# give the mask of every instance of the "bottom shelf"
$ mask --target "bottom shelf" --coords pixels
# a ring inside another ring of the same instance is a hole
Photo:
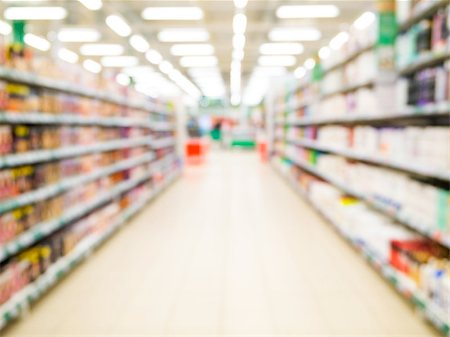
[[[80,242],[72,252],[61,258],[47,269],[48,270],[32,283],[28,285],[15,295],[0,308],[0,329],[4,328],[14,319],[19,317],[22,313],[26,312],[32,303],[38,299],[81,262],[92,254],[92,252],[108,239],[114,233],[137,213],[149,202],[160,193],[179,176],[179,171],[177,170],[168,175],[162,184],[157,187],[150,193],[137,202],[128,207],[119,215],[118,219],[105,230],[103,232],[91,234]]]
[[[297,182],[279,168],[279,167],[272,163],[275,170],[294,190],[298,194],[306,201],[324,218],[333,225],[333,228],[365,258],[375,270],[397,290],[402,296],[413,304],[416,309],[442,333],[446,336],[450,337],[450,325],[443,312],[434,306],[434,304],[427,300],[425,295],[412,280],[403,275],[381,259],[368,247],[355,240],[338,226],[334,220],[332,214],[312,200],[304,190],[300,188]]]

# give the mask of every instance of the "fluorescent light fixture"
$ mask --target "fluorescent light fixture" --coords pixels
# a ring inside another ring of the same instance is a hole
[[[218,62],[217,58],[214,56],[185,56],[180,59],[180,65],[184,67],[209,67],[216,66]]]
[[[330,47],[335,50],[339,50],[349,39],[349,34],[346,32],[339,32],[330,42]]]
[[[209,40],[209,33],[205,29],[189,28],[174,29],[164,29],[158,33],[158,39],[162,42],[204,42]]]
[[[202,9],[198,7],[149,7],[144,9],[142,13],[142,17],[146,20],[201,20],[204,15]]]
[[[296,57],[289,55],[284,55],[282,56],[260,56],[258,60],[258,64],[262,66],[293,66],[296,62]]]
[[[102,57],[101,62],[104,67],[116,67],[120,68],[131,67],[135,66],[138,64],[138,60],[136,57],[132,56],[104,56],[106,57]]]
[[[330,48],[326,46],[322,47],[319,51],[319,55],[320,59],[324,60],[328,58],[330,56],[331,52]]]
[[[306,27],[302,28],[276,28],[272,29],[269,33],[269,39],[273,41],[281,41],[285,42],[292,41],[318,41],[321,37],[321,33],[318,29],[311,27]]]
[[[236,8],[242,9],[246,7],[248,2],[248,0],[234,0],[234,4]]]
[[[62,28],[58,33],[58,40],[64,42],[95,42],[100,39],[101,35],[97,30],[90,28]]]
[[[235,34],[233,37],[232,44],[234,49],[237,50],[243,50],[245,45],[246,40],[245,35],[241,34]]]
[[[134,34],[130,37],[129,42],[130,44],[136,51],[144,53],[145,52],[150,48],[150,46],[146,39],[143,36]]]
[[[80,51],[82,55],[91,56],[114,56],[121,55],[124,51],[124,49],[122,45],[118,44],[85,44],[81,46]]]
[[[156,65],[162,62],[163,60],[163,58],[161,54],[157,51],[153,49],[151,49],[147,51],[146,55],[145,55],[147,60],[151,63]]]
[[[87,9],[92,10],[97,10],[101,9],[103,4],[102,5],[102,0],[78,0],[80,3],[84,5]]]
[[[7,7],[4,12],[4,17],[9,20],[62,20],[67,16],[67,12],[65,8],[61,7]]]
[[[304,63],[305,68],[310,70],[314,68],[316,64],[315,60],[312,58],[308,58],[310,59],[307,59]]]
[[[179,56],[197,56],[195,55],[201,56],[210,55],[214,54],[214,47],[210,44],[176,44],[171,47],[170,51],[172,55]]]
[[[31,47],[42,51],[47,51],[51,48],[51,43],[49,41],[42,37],[29,33],[27,33],[24,38],[24,42]]]
[[[106,23],[111,30],[112,30],[118,35],[122,37],[126,37],[130,35],[132,31],[130,26],[128,24],[121,16],[117,15],[109,15],[106,19]]]
[[[0,20],[0,34],[3,35],[8,35],[12,32],[12,28],[11,25],[6,22],[2,20]]]
[[[253,71],[252,76],[257,77],[271,77],[280,76],[286,74],[287,70],[286,68],[282,66],[277,66],[261,67],[257,66],[259,67],[255,67]]]
[[[353,24],[354,27],[359,30],[363,30],[370,26],[375,20],[376,18],[375,14],[372,12],[364,12],[361,16],[356,19]]]
[[[303,45],[300,43],[293,42],[291,43],[265,43],[260,46],[259,50],[261,54],[268,55],[298,55],[302,53],[303,53],[304,49]]]
[[[278,18],[285,19],[312,18],[327,18],[336,17],[340,14],[339,8],[334,5],[289,5],[285,6],[281,6],[277,9],[276,14]]]
[[[173,69],[174,68],[172,64],[171,63],[167,61],[164,61],[160,63],[159,66],[160,71],[165,74],[169,74]]]
[[[241,49],[239,50],[233,50],[232,55],[232,59],[235,60],[242,61],[242,58],[243,60],[245,54],[243,50]]]
[[[299,78],[303,78],[306,74],[306,69],[303,67],[301,66],[296,69],[295,68],[294,75],[295,77],[301,79]]]
[[[116,82],[121,85],[123,86],[127,86],[130,85],[131,81],[130,77],[127,74],[123,73],[118,73],[116,77]]]
[[[79,55],[74,52],[68,49],[64,48],[60,48],[58,51],[58,57],[64,61],[68,62],[69,63],[77,63],[79,59]]]
[[[98,63],[92,60],[88,59],[83,62],[83,67],[88,71],[96,74],[100,72],[102,70],[102,66]]]
[[[233,60],[231,63],[231,68],[232,72],[234,70],[238,70],[240,73],[241,69],[241,62],[237,60]]]
[[[239,14],[235,14],[233,18],[233,32],[236,34],[244,34],[246,30],[247,24],[247,19],[246,15],[242,13],[237,13]]]

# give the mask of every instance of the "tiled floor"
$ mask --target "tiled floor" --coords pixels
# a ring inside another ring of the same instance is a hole
[[[178,182],[37,304],[27,317],[6,331],[6,336],[192,336],[265,336],[418,337],[435,336],[434,330],[421,320],[401,298],[320,218],[279,179],[270,167],[259,164],[255,155],[237,152],[214,155],[204,167],[189,168]]]

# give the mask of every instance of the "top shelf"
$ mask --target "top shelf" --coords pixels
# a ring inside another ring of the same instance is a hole
[[[131,108],[162,114],[168,114],[168,111],[156,111],[157,107],[156,104],[150,102],[132,103],[128,98],[110,94],[93,89],[89,89],[83,86],[70,83],[65,81],[55,80],[43,77],[30,73],[23,72],[3,67],[0,67],[0,79],[23,84],[67,93],[90,98]]]
[[[427,18],[433,15],[437,11],[441,8],[449,4],[450,4],[450,0],[438,0],[434,1],[425,1],[426,5],[420,10],[414,14],[408,19],[399,25],[399,32],[405,32],[415,24],[419,22],[423,19]]]

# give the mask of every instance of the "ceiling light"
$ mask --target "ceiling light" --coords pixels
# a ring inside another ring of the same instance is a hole
[[[123,73],[118,73],[116,77],[116,82],[121,85],[124,86],[129,86],[131,82],[131,80],[129,76],[127,74]]]
[[[176,44],[171,47],[170,51],[172,55],[179,56],[185,56],[206,55],[210,55],[214,54],[214,48],[212,45],[208,44]]]
[[[132,67],[138,64],[138,60],[136,57],[132,56],[104,56],[106,57],[102,57],[101,62],[104,67],[116,67],[121,68],[128,67]]]
[[[58,33],[58,40],[65,42],[94,42],[99,40],[101,36],[97,30],[89,28],[62,28]]]
[[[307,18],[324,18],[337,17],[340,12],[338,8],[334,5],[290,5],[286,6],[281,6],[277,9],[276,14],[278,18],[286,19]]]
[[[258,60],[258,64],[262,66],[291,66],[295,64],[296,62],[296,57],[288,55],[285,55],[281,56],[260,56]]]
[[[330,47],[335,50],[339,50],[349,39],[349,34],[346,32],[341,32],[335,36],[330,42]]]
[[[303,78],[306,74],[306,69],[303,67],[298,67],[294,72],[295,77],[299,78]]]
[[[234,0],[234,4],[236,8],[240,8],[241,9],[246,7],[248,2],[248,0]]]
[[[80,51],[82,55],[91,56],[114,56],[121,55],[124,51],[124,49],[122,45],[116,44],[85,44],[81,46]]]
[[[314,68],[316,64],[315,60],[312,58],[308,58],[310,59],[307,59],[304,63],[305,68],[310,70]]]
[[[9,20],[62,20],[67,16],[67,12],[65,8],[61,7],[8,7],[4,12],[4,17]]]
[[[83,5],[90,10],[98,10],[102,8],[102,0],[77,0]]]
[[[139,52],[146,52],[150,47],[149,43],[147,41],[143,36],[139,35],[132,35],[129,40],[130,45],[136,50]]]
[[[0,34],[3,35],[7,35],[11,33],[12,29],[11,25],[7,23],[4,21],[0,20]]]
[[[83,67],[90,72],[97,74],[98,73],[102,70],[102,66],[98,63],[92,60],[88,59],[83,62]]]
[[[353,24],[355,28],[359,30],[363,30],[370,26],[375,20],[376,18],[375,14],[372,12],[364,12],[361,16],[356,19]]]
[[[207,67],[216,66],[218,62],[217,58],[214,56],[185,56],[180,59],[180,65],[184,67]]]
[[[233,60],[231,63],[231,71],[236,70],[240,71],[241,69],[241,62],[237,60]]]
[[[69,63],[74,63],[78,62],[79,58],[79,56],[74,52],[68,49],[64,48],[60,48],[58,51],[58,57],[64,61],[65,61]]]
[[[165,74],[169,74],[173,69],[174,68],[172,64],[171,63],[167,61],[164,61],[160,63],[159,68],[161,72]]]
[[[24,42],[31,47],[43,51],[47,51],[51,48],[51,43],[49,41],[42,37],[29,33],[27,33],[24,38]]]
[[[232,55],[232,59],[235,60],[242,61],[242,58],[243,60],[245,54],[243,50],[242,49],[240,50],[233,50]]]
[[[273,41],[315,41],[321,39],[321,33],[318,29],[311,27],[306,27],[304,28],[276,28],[272,29],[269,33],[269,39]]]
[[[204,29],[199,29],[195,28],[191,29],[187,28],[182,29],[164,29],[158,33],[158,39],[163,42],[203,42],[209,40],[209,33]]]
[[[201,20],[204,16],[201,8],[197,7],[149,7],[144,9],[142,13],[142,17],[146,20]]]
[[[330,48],[326,46],[322,47],[319,51],[319,57],[323,60],[327,59],[330,56],[331,52]]]
[[[130,26],[128,24],[121,16],[117,15],[111,15],[106,18],[106,23],[108,26],[110,28],[117,34],[122,37],[126,37],[130,35],[132,31]]]
[[[282,54],[291,55],[297,55],[301,54],[304,50],[304,48],[302,44],[293,42],[294,43],[265,43],[260,46],[259,50],[261,54],[270,55],[284,55]]]
[[[287,71],[285,67],[281,66],[271,66],[269,67],[255,67],[253,71],[252,76],[254,76],[261,77],[259,76],[268,77],[279,76],[284,75]]]
[[[233,18],[233,32],[236,34],[244,34],[246,30],[247,23],[247,19],[246,15],[242,13],[237,13],[239,14],[235,14]]]
[[[245,35],[241,34],[235,34],[233,37],[232,44],[234,49],[237,50],[243,50],[245,45],[246,40]]]
[[[150,63],[154,64],[158,64],[162,62],[163,60],[163,58],[160,53],[153,49],[151,49],[145,54],[146,58]]]

